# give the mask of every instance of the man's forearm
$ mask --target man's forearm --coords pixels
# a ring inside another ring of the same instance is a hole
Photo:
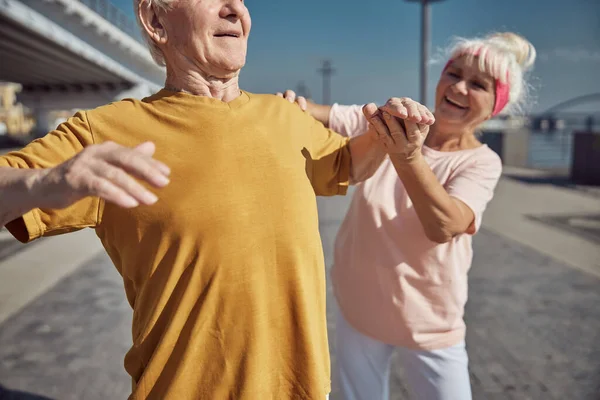
[[[352,138],[349,142],[352,164],[350,175],[350,183],[355,184],[363,181],[371,177],[378,169],[387,155],[384,149],[378,144],[374,134],[369,131],[367,133]]]
[[[40,206],[35,199],[41,200],[35,194],[35,185],[41,173],[41,170],[34,170],[0,167],[0,227],[4,227],[3,226],[33,209]]]

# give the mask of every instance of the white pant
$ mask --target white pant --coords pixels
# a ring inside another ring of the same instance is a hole
[[[389,400],[389,380],[393,350],[397,351],[405,371],[405,383],[414,400],[472,400],[468,366],[468,358],[464,341],[458,345],[443,349],[430,351],[414,350],[390,345],[377,341],[358,332],[348,323],[338,310],[337,314],[335,351],[336,359],[336,367],[333,375],[334,386],[340,388],[341,400]]]

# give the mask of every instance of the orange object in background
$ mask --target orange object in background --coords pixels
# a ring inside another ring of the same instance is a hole
[[[22,88],[22,86],[18,84],[5,82],[0,84],[0,124],[4,124],[5,128],[3,133],[12,136],[28,136],[35,125],[35,120],[31,115],[31,111],[16,101],[16,94],[20,92]]]

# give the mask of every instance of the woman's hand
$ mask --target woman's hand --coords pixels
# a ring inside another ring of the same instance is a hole
[[[372,103],[363,106],[363,112],[369,123],[373,126],[382,145],[392,159],[392,161],[409,164],[421,156],[421,149],[429,131],[429,126],[436,122],[433,114],[424,106],[408,98],[392,98],[383,106],[378,108]]]
[[[283,93],[279,92],[276,95],[283,98],[287,100],[291,103],[297,103],[303,111],[307,111],[307,101],[305,97],[301,96],[297,96],[295,92],[291,90],[287,90]]]

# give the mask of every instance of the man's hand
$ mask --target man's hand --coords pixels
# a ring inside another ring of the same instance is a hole
[[[159,199],[134,178],[136,178],[158,188],[166,186],[169,182],[170,169],[164,164],[154,159],[155,145],[149,141],[132,149],[110,142],[87,147],[76,156],[54,168],[43,170],[36,176],[31,186],[31,190],[43,198],[41,202],[44,208],[62,209],[85,197],[92,196],[98,197],[122,207],[131,208],[141,205],[151,205]]]
[[[283,93],[279,92],[276,95],[285,99],[292,103],[296,102],[304,112],[307,110],[307,101],[305,97],[301,96],[297,96],[295,92],[291,90],[287,90]]]
[[[364,115],[377,132],[378,138],[387,152],[394,161],[404,163],[410,163],[421,155],[421,149],[429,131],[429,126],[436,122],[433,114],[424,106],[408,98],[392,98],[383,106],[379,108],[373,103],[368,104],[363,107]]]

